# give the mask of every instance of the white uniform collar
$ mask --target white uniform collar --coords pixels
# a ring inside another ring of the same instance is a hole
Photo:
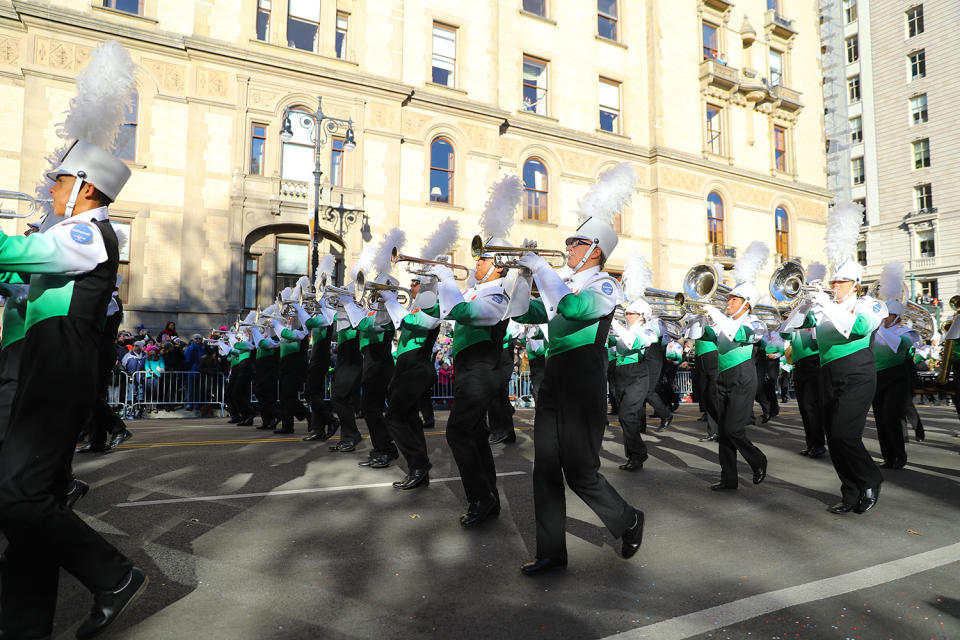
[[[99,207],[73,216],[68,218],[64,218],[60,220],[55,224],[50,226],[47,230],[51,229],[59,225],[67,223],[92,222],[103,221],[109,220],[108,207]]]
[[[575,292],[600,273],[600,266],[595,266],[585,269],[584,269],[564,278],[564,282],[568,283]]]

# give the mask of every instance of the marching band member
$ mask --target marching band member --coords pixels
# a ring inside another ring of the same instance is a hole
[[[780,413],[777,390],[779,377],[780,361],[784,344],[783,340],[777,333],[764,330],[754,347],[758,381],[756,399],[762,410],[761,424],[765,424]]]
[[[547,338],[545,333],[546,325],[531,325],[525,332],[525,347],[530,373],[531,389],[535,404],[541,386],[546,365],[547,345]]]
[[[502,344],[508,321],[504,318],[509,309],[509,297],[503,286],[504,268],[495,266],[493,253],[484,253],[477,258],[475,274],[476,284],[461,293],[450,268],[440,265],[433,268],[433,274],[439,279],[438,292],[441,319],[456,321],[453,334],[452,353],[456,373],[454,377],[454,399],[446,429],[446,438],[458,467],[468,503],[467,511],[460,517],[460,525],[469,528],[499,514],[501,506],[496,484],[496,471],[488,436],[486,415],[499,390],[498,368],[501,360]],[[515,176],[506,176],[494,184],[481,221],[487,245],[509,246],[506,238],[523,192],[521,181]]]
[[[251,342],[256,348],[254,355],[254,392],[258,401],[261,423],[257,430],[274,430],[279,422],[279,414],[277,402],[277,397],[279,378],[280,357],[279,342],[270,337],[263,335],[256,325],[251,324],[248,329],[250,333]],[[272,305],[260,314],[267,317],[276,313],[276,305]]]
[[[516,442],[515,426],[513,420],[515,409],[511,402],[509,392],[509,384],[514,371],[514,349],[516,342],[523,333],[523,326],[510,320],[504,335],[498,370],[499,385],[496,398],[488,413],[489,426],[491,433],[489,438],[490,444],[511,443]]]
[[[644,521],[643,512],[630,506],[599,472],[599,455],[607,419],[606,343],[614,310],[623,297],[619,282],[600,270],[619,241],[611,225],[615,215],[628,204],[636,188],[637,175],[627,162],[604,172],[580,205],[581,226],[566,240],[567,266],[574,273],[564,279],[540,256],[527,252],[520,261],[536,282],[541,298],[530,302],[528,311],[516,319],[520,322],[549,325],[549,356],[539,393],[534,428],[535,461],[533,477],[536,518],[536,559],[521,567],[526,576],[567,567],[565,536],[565,482],[597,514],[610,533],[621,540],[621,556],[631,558],[641,546]]]
[[[739,482],[736,461],[738,451],[753,471],[753,484],[759,484],[765,479],[767,471],[767,457],[747,438],[746,425],[751,423],[751,414],[757,386],[757,370],[752,358],[753,346],[765,329],[763,323],[750,313],[758,293],[753,283],[767,259],[770,251],[764,243],[752,242],[736,264],[733,273],[738,283],[729,293],[725,314],[711,307],[705,308],[714,325],[703,328],[702,335],[692,336],[715,342],[718,348],[718,383],[717,387],[719,460],[721,468],[721,480],[710,487],[714,491],[736,489]]]
[[[298,299],[300,287],[298,285],[281,293],[281,300],[286,299],[296,314],[300,324],[300,329],[292,329],[292,316],[290,320],[291,326],[284,326],[276,319],[272,322],[276,337],[280,340],[279,395],[281,419],[281,426],[273,432],[279,434],[289,434],[294,432],[294,421],[308,419],[308,411],[298,398],[307,374],[307,345],[306,340],[310,331],[304,326],[310,317],[297,302],[289,302]]]
[[[326,399],[326,384],[331,358],[330,347],[333,336],[335,311],[328,303],[325,296],[319,299],[319,312],[307,320],[304,326],[311,332],[311,348],[308,371],[305,386],[305,397],[311,409],[311,420],[308,435],[303,438],[304,441],[326,441],[338,430],[339,423]],[[314,290],[318,295],[323,292],[325,283],[330,281],[335,265],[335,257],[331,254],[327,254],[320,259],[317,271],[317,279],[314,285]]]
[[[911,360],[914,347],[921,340],[918,333],[900,324],[905,308],[899,299],[903,291],[904,265],[898,262],[891,262],[884,266],[879,283],[879,297],[886,300],[887,316],[873,335],[871,347],[875,361],[877,381],[872,404],[883,461],[882,468],[902,469],[907,462],[902,426],[905,419],[905,407],[910,403],[913,393],[912,381],[908,375],[907,362]]]
[[[360,391],[362,368],[358,333],[342,304],[335,314],[335,321],[337,340],[337,360],[331,392],[332,406],[340,424],[341,438],[337,444],[329,446],[329,450],[344,453],[354,451],[362,436],[356,424],[356,413]],[[357,275],[372,259],[372,248],[365,251],[350,270],[351,283],[345,289],[354,289]],[[339,296],[339,301],[354,301],[350,296]]]
[[[669,427],[673,419],[673,414],[668,405],[658,392],[657,388],[665,365],[665,348],[670,339],[660,320],[652,317],[650,321],[657,325],[658,340],[646,347],[643,360],[639,363],[647,370],[646,376],[650,381],[645,402],[649,404],[660,421],[657,431],[661,432]],[[646,433],[646,411],[641,411],[643,421],[642,432]]]
[[[700,338],[694,339],[694,371],[692,377],[692,382],[703,420],[707,422],[707,435],[698,439],[702,442],[717,441],[718,437],[718,413],[717,382],[719,374],[717,342]],[[697,331],[696,335],[702,336],[702,330],[696,327],[688,326],[685,330],[685,337],[693,339],[693,331]]]
[[[256,349],[254,344],[245,339],[241,340],[238,335],[229,335],[231,346],[227,356],[230,367],[228,395],[231,405],[237,413],[236,418],[229,421],[235,423],[239,426],[253,426],[255,412],[250,401],[251,384],[254,376],[254,362],[252,355]]]

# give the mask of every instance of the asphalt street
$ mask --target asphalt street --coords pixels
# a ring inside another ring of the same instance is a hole
[[[444,411],[427,437],[433,468],[429,488],[401,493],[388,485],[404,474],[399,465],[376,471],[356,465],[370,448],[368,440],[353,454],[331,453],[325,444],[303,443],[304,422],[294,437],[226,424],[226,419],[130,421],[135,438],[109,454],[76,456],[75,474],[93,486],[76,510],[147,572],[151,581],[145,593],[105,637],[144,640],[199,638],[206,640],[394,638],[723,638],[960,639],[960,437],[960,424],[952,407],[920,407],[928,439],[908,444],[908,466],[887,472],[877,508],[866,514],[833,515],[824,509],[838,500],[839,483],[828,457],[813,461],[797,454],[804,442],[795,403],[788,403],[770,424],[748,428],[749,435],[770,459],[767,481],[755,487],[742,460],[740,490],[718,494],[707,489],[718,477],[717,444],[697,442],[705,428],[693,406],[683,406],[668,431],[647,433],[650,457],[641,472],[629,473],[616,469],[623,460],[622,434],[613,415],[603,448],[602,471],[627,500],[647,513],[644,545],[631,561],[618,557],[618,544],[589,509],[570,491],[567,496],[569,569],[533,578],[521,576],[519,566],[534,556],[532,410],[517,411],[518,443],[494,446],[503,505],[501,516],[475,530],[463,530],[457,520],[466,503],[443,433]],[[72,577],[62,574],[55,638],[72,638],[90,603],[90,596]],[[868,422],[866,445],[879,458],[873,421]]]

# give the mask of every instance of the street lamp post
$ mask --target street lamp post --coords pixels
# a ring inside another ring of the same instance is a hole
[[[316,112],[311,113],[285,108],[282,130],[279,136],[286,142],[293,138],[291,117],[299,118],[299,125],[309,130],[311,141],[314,145],[314,156],[315,164],[313,173],[314,181],[313,238],[311,281],[315,281],[319,260],[320,233],[319,228],[319,200],[322,171],[320,163],[320,150],[327,141],[330,134],[334,134],[345,128],[344,151],[352,151],[356,146],[352,119],[335,118],[322,113],[322,96],[318,96],[318,106]],[[344,230],[342,217],[338,235],[342,238]]]

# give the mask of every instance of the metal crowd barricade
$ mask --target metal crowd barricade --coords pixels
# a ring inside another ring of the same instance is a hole
[[[692,377],[692,372],[685,370],[679,370],[676,374],[674,386],[675,391],[682,397],[685,395],[692,394],[693,390]]]
[[[128,375],[122,371],[112,371],[110,380],[107,390],[107,401],[112,410],[125,414],[127,388],[130,381]]]
[[[519,401],[522,396],[532,396],[532,389],[529,370],[513,375],[509,382],[509,396],[512,401]]]
[[[129,377],[127,386],[126,403],[129,413],[140,415],[145,408],[181,407],[196,407],[207,405],[219,407],[222,416],[225,408],[225,381],[222,372],[214,375],[198,372],[180,371],[162,372],[138,371]]]

